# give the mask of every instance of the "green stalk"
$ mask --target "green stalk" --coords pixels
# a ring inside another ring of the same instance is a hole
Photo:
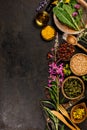
[[[69,14],[72,21],[76,28],[76,30],[80,30],[80,29],[77,24],[76,22],[69,12],[68,10],[67,12],[67,8],[65,11]]]
[[[58,124],[57,120],[58,120],[52,113],[50,109],[46,107],[43,107],[48,116],[49,116],[54,123],[55,125],[55,130],[58,130]]]
[[[78,9],[78,13],[81,21],[83,27],[85,28],[85,25],[81,14],[81,10],[79,11]]]
[[[56,107],[56,111],[58,111],[59,99],[59,88],[58,77],[56,78],[57,88],[57,102]],[[57,123],[58,125],[59,121],[57,118]],[[58,127],[58,126],[59,125],[55,126]],[[57,127],[57,129],[58,129],[58,128]]]

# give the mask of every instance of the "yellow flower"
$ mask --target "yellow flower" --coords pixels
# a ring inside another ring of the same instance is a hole
[[[69,0],[64,0],[64,3],[69,3],[71,1]]]
[[[52,2],[53,5],[57,5],[58,4],[58,0],[56,0]]]

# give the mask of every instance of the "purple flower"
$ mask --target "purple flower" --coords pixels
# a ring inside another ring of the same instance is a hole
[[[53,63],[49,64],[49,74],[50,74],[48,78],[48,86],[51,87],[52,83],[51,85],[52,81],[56,81],[57,75],[59,80],[59,85],[61,85],[61,84],[64,79],[63,67],[63,63],[62,63],[59,65],[58,66],[56,62],[51,62]],[[59,75],[60,75],[60,76],[59,77]]]
[[[56,76],[53,75],[50,75],[48,78],[49,79],[49,83],[51,83],[52,81],[55,81],[56,78]],[[51,82],[50,81],[51,81]]]
[[[52,82],[56,80],[56,76],[52,75],[51,74],[48,78],[48,87],[51,87],[52,86]]]
[[[75,17],[79,14],[77,12],[73,12],[72,15],[74,17]]]
[[[48,59],[51,59],[55,57],[50,53],[48,53],[47,56]]]
[[[51,51],[54,51],[54,48],[51,48]]]
[[[44,0],[40,2],[39,5],[36,10],[38,13],[46,4],[47,6],[47,0]]]
[[[57,69],[58,67],[55,62],[52,62],[52,64],[49,64],[49,66],[53,71],[53,69]]]
[[[80,9],[80,4],[76,4],[75,3],[74,8],[79,9]]]
[[[52,85],[48,83],[48,87],[51,87]]]

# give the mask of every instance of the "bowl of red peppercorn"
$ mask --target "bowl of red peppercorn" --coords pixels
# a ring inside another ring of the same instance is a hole
[[[72,56],[74,55],[75,51],[75,47],[72,45],[67,43],[63,43],[59,45],[57,52],[57,56],[59,60],[65,61],[69,61]]]

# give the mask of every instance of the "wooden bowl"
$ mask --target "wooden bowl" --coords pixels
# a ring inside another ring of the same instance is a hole
[[[87,73],[87,55],[82,53],[78,53],[74,55],[73,55],[71,59],[70,60],[70,68],[73,73],[78,76],[86,75]]]
[[[63,32],[69,34],[78,34],[84,31],[85,28],[80,29],[82,30],[77,31],[73,29],[72,29],[69,27],[61,23],[55,15],[55,13],[53,16],[54,22],[57,28]],[[84,9],[84,13],[83,17],[85,24],[86,29],[87,27],[87,9]]]
[[[83,101],[82,103],[76,105],[72,107],[70,114],[71,118],[71,120],[75,123],[81,123],[86,119],[87,115],[87,110],[86,105]]]
[[[75,76],[70,76],[68,77],[63,81],[62,86],[62,92],[65,98],[72,100],[78,99],[82,97],[84,94],[84,92],[85,88],[84,83],[79,77]]]

